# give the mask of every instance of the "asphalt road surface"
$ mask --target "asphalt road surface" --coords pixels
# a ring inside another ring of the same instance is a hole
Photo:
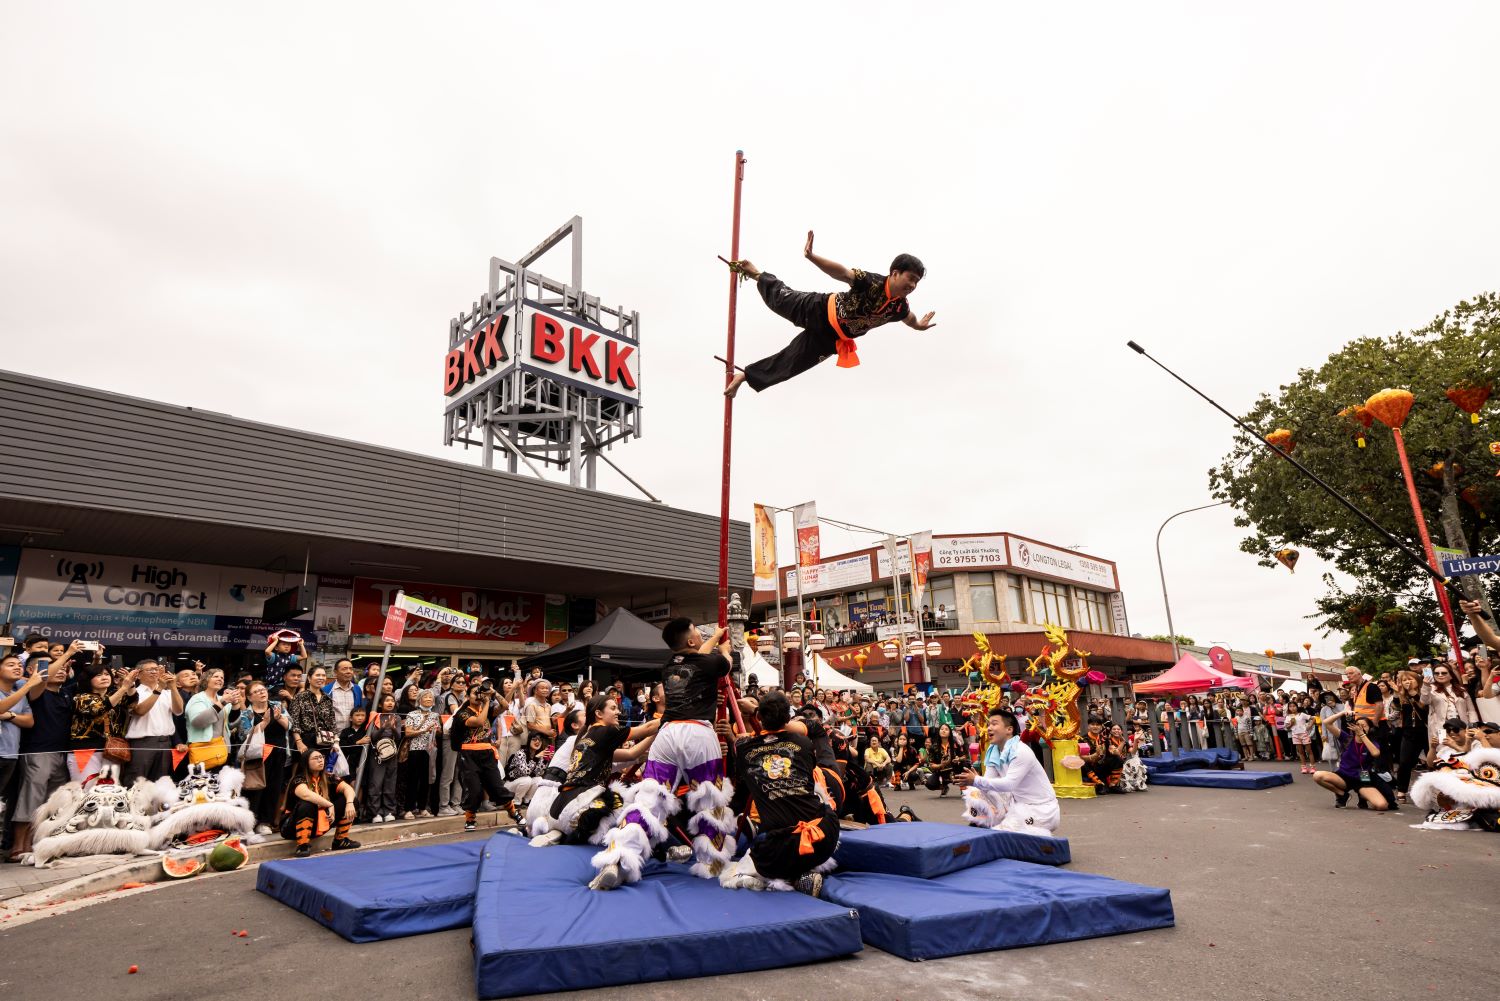
[[[1173,929],[915,963],[867,948],[855,957],[788,969],[630,987],[629,997],[722,1001],[812,998],[904,999],[1023,998],[1027,1001],[1122,1001],[1126,999],[1384,999],[1492,997],[1500,978],[1500,836],[1415,831],[1416,810],[1386,816],[1333,808],[1331,798],[1298,773],[1294,785],[1262,792],[1172,788],[1063,805],[1063,834],[1070,837],[1074,869],[1171,888],[1177,923]],[[378,944],[350,945],[314,922],[255,892],[253,871],[188,880],[5,930],[0,947],[0,994],[30,1001],[95,995],[114,1001],[214,998],[335,1001],[475,997],[468,934],[461,930]],[[955,798],[921,791],[891,796],[892,809],[909,802],[922,819],[954,821],[960,810]],[[622,988],[550,996],[581,1001],[626,996]]]

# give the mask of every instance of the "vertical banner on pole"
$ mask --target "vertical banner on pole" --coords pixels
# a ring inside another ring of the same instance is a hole
[[[932,560],[932,531],[924,531],[912,537],[912,607],[918,610],[922,607]]]
[[[816,566],[820,559],[820,542],[818,521],[815,502],[809,502],[795,506],[794,513],[798,553],[798,567]]]
[[[777,555],[775,526],[772,512],[765,505],[754,504],[753,544],[754,562],[754,589],[758,591],[775,589],[778,585],[777,576]]]

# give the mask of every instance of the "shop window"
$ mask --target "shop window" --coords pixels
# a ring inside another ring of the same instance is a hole
[[[1113,632],[1112,616],[1107,595],[1099,592],[1080,590],[1079,595],[1080,612],[1084,628],[1094,631],[1108,633]]]
[[[970,574],[969,594],[973,621],[998,621],[999,618],[993,574],[975,575]]]
[[[1025,583],[1023,578],[1013,575],[1009,575],[1009,608],[1011,620],[1020,623],[1024,623],[1028,621],[1026,606]]]
[[[928,592],[923,604],[927,606],[931,617],[930,621],[924,623],[924,627],[940,629],[958,629],[957,619],[955,585],[952,577],[930,579]]]
[[[1030,593],[1032,617],[1031,621],[1037,624],[1049,623],[1060,626],[1065,629],[1073,628],[1072,602],[1066,586],[1038,579],[1030,579],[1028,583]]]

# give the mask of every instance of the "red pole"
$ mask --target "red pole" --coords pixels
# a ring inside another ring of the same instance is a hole
[[[726,396],[724,400],[722,463],[720,545],[718,575],[718,622],[721,628],[727,628],[730,504],[733,398]],[[727,343],[724,359],[726,387],[735,374],[734,357],[736,326],[737,292],[740,275],[731,269],[729,280]],[[742,149],[735,152],[735,170],[730,261],[739,261],[741,197],[745,159]],[[736,725],[743,730],[743,722],[732,682],[727,677],[723,679],[730,714]]]
[[[1393,428],[1394,439],[1410,502],[1426,557],[1432,570],[1436,572],[1440,570],[1425,522],[1404,444],[1404,438],[1399,428]],[[1438,601],[1444,617],[1457,668],[1461,673],[1464,666],[1460,641],[1448,594],[1441,579],[1435,578],[1434,585]]]

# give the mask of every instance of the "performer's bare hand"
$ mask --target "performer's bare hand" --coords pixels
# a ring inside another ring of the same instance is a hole
[[[704,655],[708,654],[718,647],[722,647],[721,651],[727,656],[728,652],[727,631],[721,627],[716,627],[711,634],[701,645],[698,652]]]
[[[965,770],[955,775],[954,779],[961,788],[967,788],[972,784],[976,777],[975,771],[971,768],[966,768]]]
[[[814,236],[814,232],[809,229],[804,249],[804,256],[809,259],[813,256]]]
[[[930,311],[919,319],[915,320],[913,324],[914,328],[920,330],[925,330],[937,326],[933,319],[935,312]]]

